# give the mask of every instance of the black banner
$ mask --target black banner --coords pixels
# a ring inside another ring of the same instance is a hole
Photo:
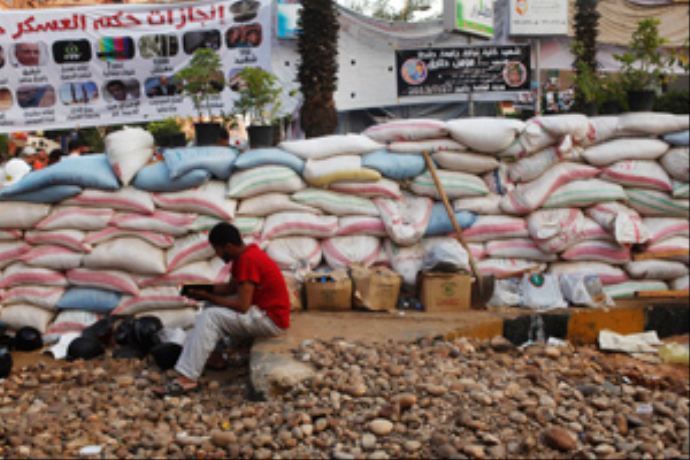
[[[530,59],[530,46],[478,46],[454,48],[436,48],[396,51],[397,81],[397,92],[399,97],[432,95],[516,91],[529,91],[531,78]]]

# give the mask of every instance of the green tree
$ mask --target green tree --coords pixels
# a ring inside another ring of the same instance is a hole
[[[184,94],[190,97],[198,113],[200,122],[202,118],[202,107],[205,105],[207,107],[209,119],[213,117],[209,101],[210,95],[222,91],[224,84],[224,80],[220,56],[214,50],[207,48],[200,48],[195,51],[189,64],[180,71],[177,75],[183,82],[183,90]]]
[[[351,7],[354,11],[379,19],[391,21],[413,22],[417,12],[429,11],[430,7],[429,0],[407,0],[401,8],[397,9],[393,6],[391,0],[361,0],[363,1],[353,3]]]
[[[300,111],[301,123],[307,137],[315,137],[334,133],[337,127],[337,113],[333,96],[337,88],[338,54],[338,38],[339,26],[336,6],[333,0],[303,0],[299,20],[301,31],[298,40],[298,50],[301,58],[297,73],[297,77],[303,97],[303,104]]]
[[[576,11],[574,19],[575,37],[572,48],[575,59],[573,66],[576,73],[575,88],[575,105],[576,109],[582,110],[585,105],[596,101],[597,91],[597,71],[598,65],[596,57],[597,49],[598,24],[600,16],[597,10],[597,0],[576,0]]]

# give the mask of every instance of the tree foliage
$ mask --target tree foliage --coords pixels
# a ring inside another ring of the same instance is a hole
[[[200,122],[202,117],[202,107],[206,105],[210,119],[212,114],[209,102],[210,95],[222,91],[224,84],[224,79],[222,71],[222,64],[219,56],[214,50],[207,48],[199,48],[194,52],[193,56],[188,65],[181,70],[177,75],[183,82],[183,91],[186,96],[190,97],[198,113]]]
[[[573,64],[576,73],[575,86],[575,99],[576,107],[581,109],[584,105],[595,101],[598,92],[596,48],[598,33],[598,26],[600,15],[597,9],[597,0],[576,0],[575,27],[575,39],[571,50],[575,56]]]
[[[362,14],[370,15],[375,18],[390,21],[411,22],[415,20],[415,16],[417,12],[423,12],[429,10],[430,6],[429,0],[407,0],[400,9],[394,7],[391,0],[362,0],[351,5],[352,9]]]

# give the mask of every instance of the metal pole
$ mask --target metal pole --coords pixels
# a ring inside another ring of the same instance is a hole
[[[540,115],[542,111],[541,103],[542,101],[541,69],[540,60],[540,39],[536,37],[533,41],[533,45],[535,56],[536,77],[536,81],[537,87],[535,109],[535,115]]]
[[[468,96],[468,114],[470,118],[474,117],[475,113],[474,109],[473,90],[471,85],[470,88]],[[472,37],[468,35],[468,45],[472,45]]]

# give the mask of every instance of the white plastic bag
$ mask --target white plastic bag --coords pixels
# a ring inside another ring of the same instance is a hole
[[[557,276],[549,274],[524,274],[520,283],[521,299],[521,307],[538,310],[546,310],[558,308],[564,308],[568,305],[565,301],[561,292],[559,281]]]
[[[595,308],[599,307],[612,306],[613,302],[610,298],[604,291],[601,281],[597,275],[569,274],[559,276],[561,291],[566,300],[571,304],[577,306],[582,306]]]
[[[448,237],[435,237],[423,240],[424,256],[422,270],[427,271],[433,271],[436,267],[441,266],[447,269],[451,268],[457,271],[470,271],[469,262],[469,258],[467,252],[462,246],[457,239]]]
[[[504,307],[515,307],[520,305],[521,300],[520,289],[521,279],[516,277],[514,278],[499,279],[495,281],[494,290],[490,299],[487,303],[487,306],[499,308]]]
[[[386,240],[384,246],[389,260],[394,271],[401,275],[405,284],[413,287],[416,283],[417,275],[422,268],[424,256],[424,246],[420,243],[406,247],[400,247],[390,240]]]
[[[146,165],[153,155],[154,139],[150,132],[140,128],[133,128],[125,127],[124,129],[113,132],[106,136],[105,141],[106,156],[113,170],[124,186],[128,186],[138,171]]]

